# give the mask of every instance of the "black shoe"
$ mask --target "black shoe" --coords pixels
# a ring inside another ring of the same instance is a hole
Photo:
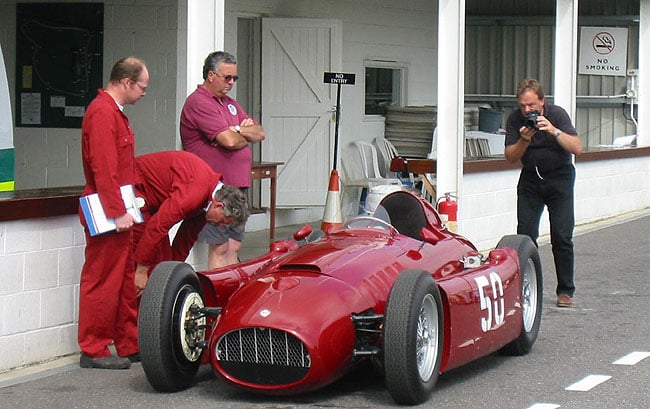
[[[135,353],[135,354],[130,355],[126,357],[132,363],[136,363],[141,362],[141,359],[139,353]]]
[[[86,355],[83,352],[80,357],[80,367],[83,368],[113,369],[128,369],[131,365],[131,361],[127,358],[114,356],[110,356],[97,358],[93,358]]]

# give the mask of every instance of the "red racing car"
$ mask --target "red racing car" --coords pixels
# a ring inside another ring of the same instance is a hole
[[[210,364],[216,374],[228,383],[256,392],[271,394],[293,394],[318,389],[335,381],[356,365],[369,359],[383,372],[386,385],[393,399],[400,404],[417,404],[428,399],[440,374],[496,351],[517,355],[528,353],[537,338],[542,314],[542,270],[538,250],[529,237],[518,235],[505,236],[489,254],[483,255],[465,238],[447,230],[432,204],[408,192],[400,191],[386,196],[372,216],[360,216],[346,223],[341,230],[315,239],[308,225],[298,231],[292,240],[275,241],[266,255],[233,266],[210,271],[195,272],[187,263],[165,262],[155,267],[141,300],[138,326],[142,364],[148,381],[158,391],[177,391],[190,387],[201,363]]]

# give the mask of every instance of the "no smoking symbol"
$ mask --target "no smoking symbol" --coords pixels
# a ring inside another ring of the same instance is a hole
[[[606,32],[600,32],[593,37],[592,44],[593,48],[596,53],[603,55],[609,54],[614,51],[615,45],[615,39],[610,33]]]

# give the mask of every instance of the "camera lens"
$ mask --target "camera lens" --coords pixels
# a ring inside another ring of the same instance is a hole
[[[537,126],[537,118],[540,112],[534,111],[533,112],[529,112],[526,116],[525,126],[529,128],[536,128]]]

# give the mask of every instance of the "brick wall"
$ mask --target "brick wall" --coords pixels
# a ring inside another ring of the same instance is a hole
[[[646,157],[590,161],[576,163],[575,216],[577,225],[585,224],[643,209],[650,207],[650,158]],[[519,170],[488,173],[467,174],[463,180],[461,198],[459,202],[459,231],[482,249],[494,248],[501,236],[516,233],[516,187],[519,175]],[[549,234],[548,214],[544,211],[540,225],[540,236]]]
[[[84,235],[77,215],[65,216],[0,223],[0,352],[0,372],[5,370],[51,359],[78,351],[77,336],[78,297],[79,275],[83,261]]]

